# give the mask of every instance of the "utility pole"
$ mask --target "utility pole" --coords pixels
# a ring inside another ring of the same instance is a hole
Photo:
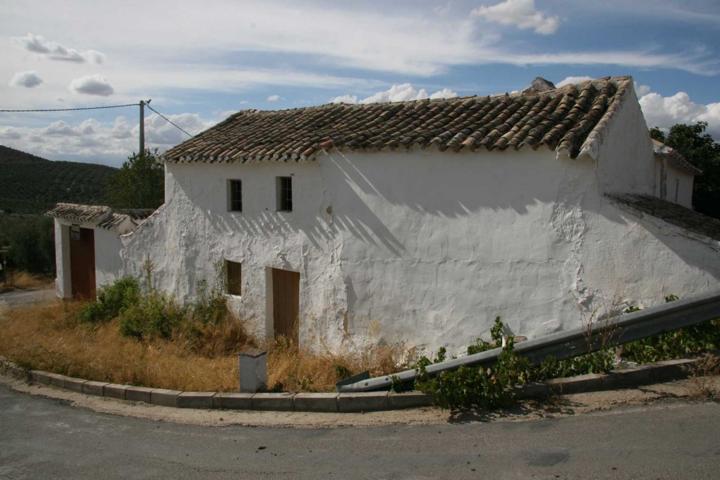
[[[144,117],[144,109],[145,105],[150,103],[151,101],[150,99],[146,100],[148,101],[140,100],[139,105],[139,155],[143,157],[145,152]]]

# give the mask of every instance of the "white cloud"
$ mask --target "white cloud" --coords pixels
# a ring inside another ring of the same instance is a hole
[[[10,86],[19,87],[32,88],[39,85],[43,82],[42,78],[34,71],[25,71],[14,74],[9,83]]]
[[[703,121],[708,123],[708,131],[716,140],[720,140],[720,102],[704,104],[694,102],[686,92],[681,91],[666,97],[654,92],[647,93],[639,99],[648,127],[668,128],[678,123],[692,123]]]
[[[22,134],[12,127],[0,127],[0,139],[9,140],[16,140],[22,138]]]
[[[571,84],[576,84],[584,82],[594,78],[587,76],[569,76],[558,82],[554,85],[559,88]]]
[[[392,85],[388,90],[378,92],[365,98],[358,100],[357,96],[347,94],[330,99],[330,103],[345,103],[354,104],[359,103],[363,104],[418,100],[430,98],[432,99],[449,98],[457,97],[457,93],[447,88],[444,88],[429,95],[425,89],[417,89],[410,83]]]
[[[281,98],[279,95],[275,94],[268,96],[266,100],[269,102],[276,102],[280,100]]]
[[[87,50],[82,52],[75,49],[66,47],[56,42],[46,40],[43,36],[28,33],[23,37],[16,37],[13,39],[27,50],[34,53],[40,54],[54,60],[66,61],[80,63],[89,62],[98,64],[103,63],[105,59],[105,55],[95,50]]]
[[[45,135],[58,136],[79,136],[82,134],[79,128],[71,126],[71,125],[63,121],[57,121],[52,123],[45,128],[43,132]]]
[[[444,88],[431,94],[429,98],[433,99],[454,98],[458,96],[457,93],[447,88]]]
[[[114,89],[104,77],[98,74],[89,75],[72,80],[69,86],[70,90],[76,93],[79,93],[91,95],[108,96],[114,94]]]
[[[637,82],[634,82],[634,85],[637,97],[639,98],[648,94],[651,92],[651,88],[649,87],[650,86],[637,84]]]
[[[548,35],[556,32],[560,24],[560,18],[556,16],[550,16],[541,12],[536,9],[534,0],[506,0],[493,6],[480,6],[472,11],[472,15],[486,20],[504,25],[510,25],[522,29],[531,29],[539,34]]]
[[[117,165],[138,149],[138,125],[121,115],[108,122],[103,122],[90,118],[76,122],[60,120],[42,126],[32,127],[18,127],[0,126],[0,138],[6,145],[47,158],[109,163]],[[153,114],[145,118],[145,135],[147,148],[157,149],[161,152],[187,139],[186,135],[160,117]],[[215,121],[206,119],[195,113],[180,113],[166,116],[190,133],[195,134],[212,126]]]
[[[330,98],[330,103],[336,103],[357,104],[358,102],[358,97],[354,95],[352,95],[346,94],[341,96],[335,97],[331,99]]]
[[[189,137],[157,115],[152,115],[145,120],[146,132],[146,139],[155,144],[166,147],[178,144],[188,139]],[[180,114],[166,115],[169,119],[192,135],[194,135],[212,126],[213,122],[203,120],[197,113],[182,113]]]

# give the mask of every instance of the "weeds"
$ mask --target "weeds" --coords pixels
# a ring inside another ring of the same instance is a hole
[[[720,357],[707,353],[701,357],[700,361],[694,366],[689,384],[690,388],[689,394],[693,397],[700,399],[712,399],[717,398],[719,390],[717,386],[716,376],[720,374]]]
[[[140,288],[137,280],[131,277],[125,277],[118,280],[113,284],[101,289],[96,301],[88,303],[80,310],[79,315],[80,320],[89,323],[94,323],[108,321],[116,317],[123,311],[136,304],[140,297]]]

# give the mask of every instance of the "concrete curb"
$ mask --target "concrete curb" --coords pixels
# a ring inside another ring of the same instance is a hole
[[[0,373],[31,383],[41,384],[96,396],[141,402],[168,407],[210,409],[231,409],[277,411],[326,412],[364,412],[426,407],[433,405],[432,396],[417,391],[397,393],[393,392],[329,393],[258,393],[254,394],[225,392],[185,392],[93,381],[37,370],[26,370],[0,356]],[[607,374],[591,374],[550,380],[546,382],[528,384],[518,388],[517,397],[521,399],[538,399],[554,395],[627,388],[685,378],[692,374],[693,368],[701,359],[697,358],[663,361],[634,367],[615,370]]]
[[[630,388],[645,385],[686,378],[692,374],[693,367],[697,364],[700,359],[678,359],[657,362],[655,363],[614,370],[606,374],[589,374],[572,377],[553,379],[543,383],[534,383],[525,385],[519,388],[517,397],[521,399],[535,399],[544,398],[552,395],[569,394],[626,388]]]

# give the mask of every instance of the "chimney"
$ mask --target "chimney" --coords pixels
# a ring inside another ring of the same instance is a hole
[[[532,82],[529,88],[525,89],[522,93],[538,93],[546,91],[555,89],[557,87],[553,83],[543,78],[538,76]]]

